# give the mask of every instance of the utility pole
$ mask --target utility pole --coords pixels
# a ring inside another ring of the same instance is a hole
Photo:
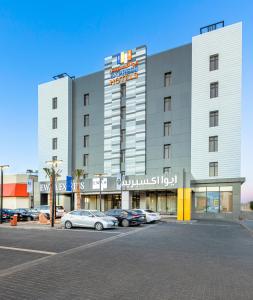
[[[1,189],[0,193],[1,197],[0,202],[0,224],[2,224],[2,218],[3,202],[3,169],[5,169],[9,167],[9,165],[0,165],[1,173]]]

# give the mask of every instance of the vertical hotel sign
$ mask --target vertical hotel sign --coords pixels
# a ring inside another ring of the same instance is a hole
[[[112,85],[123,83],[130,80],[139,78],[138,77],[138,61],[132,61],[132,50],[128,50],[125,52],[123,52],[116,54],[116,59],[117,65],[116,67],[112,67],[110,71],[110,75],[109,84]]]

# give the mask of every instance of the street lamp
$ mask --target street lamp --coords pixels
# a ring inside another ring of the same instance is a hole
[[[37,170],[27,169],[26,173],[29,177],[28,179],[32,180],[32,192],[31,194],[29,190],[30,202],[30,207],[33,208],[34,206],[34,178],[32,178],[32,176],[36,176],[38,175],[38,171]]]
[[[1,193],[0,206],[0,224],[2,224],[2,217],[3,201],[3,170],[10,167],[8,166],[10,165],[0,165],[1,175],[1,190],[0,195]]]
[[[101,201],[102,203],[101,196],[101,192],[102,194],[101,187],[101,180],[103,176],[106,176],[106,174],[102,173],[93,174],[95,175],[95,176],[99,178],[99,193],[100,207],[100,211],[102,211],[101,206]]]
[[[52,184],[53,188],[52,193],[52,202],[51,219],[51,227],[54,227],[55,212],[56,200],[56,169],[58,165],[62,163],[62,160],[53,160],[51,161],[46,161],[46,165],[47,164],[51,166],[52,174],[51,173],[52,179]]]

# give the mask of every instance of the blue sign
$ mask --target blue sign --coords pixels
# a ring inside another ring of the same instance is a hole
[[[68,192],[72,192],[72,176],[66,176],[66,191]]]

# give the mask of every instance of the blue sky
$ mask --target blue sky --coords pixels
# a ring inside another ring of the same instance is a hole
[[[242,150],[242,176],[247,176],[247,181],[243,188],[243,201],[253,199],[253,159],[251,154],[253,147],[253,100],[252,93],[253,63],[252,59],[253,47],[253,5],[251,1],[219,1],[215,0],[187,1],[140,1],[52,1],[47,0],[39,1],[22,1],[0,0],[0,102],[1,106],[0,123],[1,129],[0,152],[0,163],[7,163],[11,165],[8,173],[23,172],[29,168],[37,169],[37,88],[38,84],[49,80],[55,75],[62,72],[67,72],[71,75],[79,76],[102,69],[104,57],[139,45],[146,44],[148,48],[148,55],[191,42],[191,37],[198,34],[200,27],[222,20],[227,24],[243,21],[243,87]]]

